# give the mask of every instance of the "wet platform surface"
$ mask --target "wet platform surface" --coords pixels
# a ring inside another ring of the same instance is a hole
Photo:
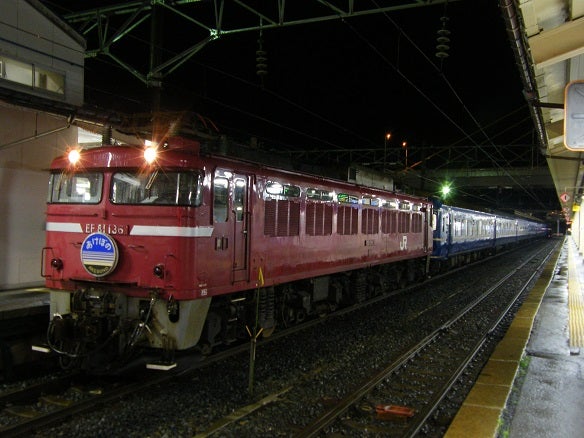
[[[581,354],[584,335],[584,261],[571,237],[567,236],[558,247],[557,253],[553,254],[539,280],[517,314],[505,337],[499,344],[446,434],[447,438],[460,437],[494,437],[503,436],[513,438],[534,437],[575,438],[584,436],[584,358]]]

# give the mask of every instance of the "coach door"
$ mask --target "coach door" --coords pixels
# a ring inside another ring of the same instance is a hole
[[[232,178],[231,208],[231,219],[233,222],[233,277],[234,281],[241,281],[248,280],[248,250],[249,240],[248,229],[249,225],[248,202],[248,193],[249,179],[247,175],[238,174],[234,174]]]

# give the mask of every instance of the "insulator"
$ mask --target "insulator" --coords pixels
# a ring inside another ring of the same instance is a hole
[[[449,56],[448,52],[450,48],[449,44],[451,39],[449,38],[450,32],[446,27],[447,23],[450,19],[446,16],[442,16],[440,19],[442,23],[442,28],[437,31],[438,36],[437,39],[436,53],[435,56],[439,58],[446,58]]]
[[[267,52],[261,49],[261,46],[260,49],[256,51],[256,74],[260,76],[263,76],[267,74]]]

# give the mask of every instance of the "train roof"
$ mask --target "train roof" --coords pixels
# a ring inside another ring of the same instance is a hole
[[[360,184],[339,178],[279,167],[238,157],[232,157],[214,152],[206,152],[199,141],[180,136],[167,138],[157,146],[159,153],[155,166],[179,169],[207,165],[210,159],[217,166],[228,166],[252,173],[262,173],[268,177],[289,178],[296,181],[304,181],[307,185],[320,183],[323,185],[356,190],[366,193],[384,195],[390,194],[396,197],[413,202],[429,202],[427,197],[403,193],[371,185]],[[149,167],[144,158],[145,145],[137,141],[135,144],[106,145],[80,150],[80,169],[132,168],[136,169]],[[68,154],[53,159],[50,170],[61,170],[71,167]]]

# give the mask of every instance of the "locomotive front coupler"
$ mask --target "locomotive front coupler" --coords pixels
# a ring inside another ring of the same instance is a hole
[[[149,292],[150,298],[149,302],[144,301],[140,301],[139,308],[139,320],[143,323],[148,324],[152,316],[152,312],[155,304],[159,298],[159,294],[157,290],[154,289]]]

